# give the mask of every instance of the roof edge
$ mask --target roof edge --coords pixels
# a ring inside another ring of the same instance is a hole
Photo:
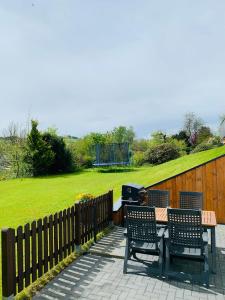
[[[162,183],[171,179],[175,178],[188,172],[198,168],[207,164],[223,157],[225,157],[225,154],[223,154],[221,155],[216,157],[203,163],[202,163],[187,170],[179,173],[170,177],[167,178],[155,183],[150,185],[144,188],[146,188],[147,189],[154,186]]]

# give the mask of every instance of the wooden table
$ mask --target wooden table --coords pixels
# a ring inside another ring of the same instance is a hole
[[[215,212],[213,211],[204,211],[203,209],[202,214],[202,226],[205,228],[210,230],[211,236],[211,242],[212,262],[212,270],[214,274],[216,271],[216,241],[215,228],[217,224]],[[155,208],[156,214],[156,219],[157,223],[161,223],[165,224],[168,222],[167,217],[167,208]]]

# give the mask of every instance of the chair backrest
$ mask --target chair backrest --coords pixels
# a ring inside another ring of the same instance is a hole
[[[203,244],[203,240],[202,236],[203,232],[202,221],[202,215],[200,210],[180,209],[173,209],[169,208],[167,211],[168,217],[169,242],[172,245],[191,247],[195,248],[196,247],[201,247]]]
[[[170,195],[169,191],[165,190],[148,190],[147,205],[153,207],[160,207],[164,208],[169,207],[170,203]]]
[[[186,192],[182,191],[181,193],[180,191],[180,208],[185,209],[203,209],[203,193],[199,192]]]
[[[125,207],[126,223],[128,239],[137,241],[156,242],[157,240],[156,218],[155,217],[155,208],[146,206],[136,206],[130,205]]]

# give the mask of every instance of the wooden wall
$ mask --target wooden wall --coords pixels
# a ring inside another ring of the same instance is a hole
[[[179,207],[179,191],[195,191],[204,193],[204,210],[212,210],[216,212],[217,222],[225,224],[225,155],[209,162],[187,171],[181,174],[168,179],[156,184],[152,186],[147,187],[146,189],[161,189],[170,190],[171,207]]]

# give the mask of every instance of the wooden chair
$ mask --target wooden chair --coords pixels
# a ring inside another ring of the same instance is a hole
[[[163,268],[163,236],[165,229],[163,228],[157,229],[156,225],[155,208],[151,207],[143,206],[132,206],[130,205],[126,207],[125,211],[126,215],[126,224],[127,228],[126,237],[126,244],[124,264],[123,273],[127,273],[127,264],[132,255],[134,258],[140,260],[136,257],[136,253],[148,254],[155,255],[159,255],[159,272],[161,276]]]
[[[180,194],[180,208],[185,209],[203,209],[203,193],[199,192],[187,192],[181,191]]]
[[[166,251],[166,264],[165,273],[167,277],[170,275],[174,275],[174,272],[170,273],[170,257],[173,256],[182,257],[200,260],[204,262],[204,270],[202,278],[204,279],[204,283],[208,286],[209,282],[209,276],[208,253],[208,236],[207,232],[203,232],[203,228],[201,222],[202,218],[200,210],[180,209],[171,209],[169,208],[167,212],[168,216],[168,228],[164,235],[165,239]],[[181,274],[176,272],[176,276],[184,276]],[[191,274],[190,278],[192,279],[195,277]]]

